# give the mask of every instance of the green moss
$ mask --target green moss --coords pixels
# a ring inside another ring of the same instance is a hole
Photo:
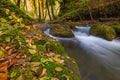
[[[60,25],[56,25],[52,27],[51,30],[51,34],[55,36],[62,37],[68,38],[66,37],[70,38],[68,37],[74,37],[74,35],[69,27],[66,26],[66,27]]]
[[[46,48],[50,48],[50,50],[58,54],[65,54],[65,53],[64,49],[60,43],[56,41],[57,42],[51,42],[48,44],[46,44]]]
[[[41,59],[41,55],[39,54],[28,54],[30,55],[27,55],[31,57],[31,61],[34,62],[39,62]]]
[[[66,78],[62,75],[65,75],[69,77],[69,80],[79,80],[77,76],[72,74],[73,73],[70,73],[68,69],[65,67],[59,64],[52,62],[47,62],[46,64],[45,62],[45,67],[47,70],[47,74],[48,72],[47,76],[52,77],[56,77],[61,80],[66,80]],[[56,66],[57,67],[61,67],[63,70],[59,72],[55,71]]]
[[[90,30],[90,33],[93,35],[101,37],[105,39],[110,40],[114,39],[116,36],[115,30],[111,27],[109,26],[103,26],[100,24],[96,24],[92,26]]]
[[[14,79],[21,75],[23,70],[22,69],[21,67],[17,66],[16,67],[12,67],[9,72],[10,78],[13,79]]]
[[[120,24],[119,23],[117,24],[112,25],[112,26],[115,30],[117,34],[120,34]]]
[[[26,70],[26,72],[25,70],[23,74],[25,78],[25,80],[33,80],[34,75],[33,74],[30,70]]]

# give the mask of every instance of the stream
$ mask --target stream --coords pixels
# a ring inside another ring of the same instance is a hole
[[[89,32],[90,27],[88,26],[76,26],[76,28],[73,32],[75,36],[74,38],[62,38],[53,36],[50,34],[50,30],[49,28],[44,31],[45,33],[51,37],[52,37],[60,41],[63,46],[70,57],[74,58],[78,64],[79,69],[81,74],[81,80],[120,80],[120,41],[116,39],[112,41],[108,41],[101,38],[90,35]]]

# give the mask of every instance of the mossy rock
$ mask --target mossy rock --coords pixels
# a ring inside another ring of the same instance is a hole
[[[95,36],[97,36],[103,38],[107,40],[111,40],[115,38],[116,37],[116,33],[114,29],[115,28],[113,28],[109,26],[103,26],[100,24],[95,24],[91,27],[90,31],[90,35],[91,34]]]
[[[120,24],[115,24],[112,26],[115,30],[116,34],[119,34],[120,36]]]
[[[74,37],[74,35],[70,28],[66,26],[59,25],[55,25],[51,27],[51,34],[54,36],[67,38]]]

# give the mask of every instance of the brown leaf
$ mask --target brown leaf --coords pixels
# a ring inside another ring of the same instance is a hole
[[[63,77],[67,78],[65,79],[67,80],[71,80],[68,78],[70,77],[64,74]]]
[[[8,67],[9,67],[13,66],[17,61],[18,63],[18,59],[16,58],[14,59],[10,62],[10,63]]]
[[[57,78],[53,78],[50,80],[60,80]]]
[[[0,73],[0,80],[8,80],[8,74],[6,73]]]
[[[0,67],[0,74],[2,72],[6,72],[7,70],[7,66],[2,66],[4,67]]]
[[[8,50],[8,55],[11,55],[13,51],[13,48],[12,48]]]
[[[32,44],[33,46],[34,42],[34,41],[31,37],[29,40],[30,44]]]
[[[44,67],[40,76],[40,78],[44,77],[47,73],[46,67],[45,69]]]

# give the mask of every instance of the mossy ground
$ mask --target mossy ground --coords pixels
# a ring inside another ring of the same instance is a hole
[[[0,18],[0,80],[56,80],[79,80],[78,76],[74,74],[74,70],[74,68],[72,65],[76,65],[75,67],[77,67],[77,66],[76,63],[70,62],[69,63],[72,63],[68,66],[72,66],[71,68],[67,68],[68,64],[68,62],[71,58],[68,58],[67,54],[65,53],[64,49],[59,42],[54,39],[51,38],[44,34],[41,30],[37,29],[35,25],[27,25],[22,22],[26,21],[27,20],[22,17],[23,14],[16,14],[16,9],[13,13],[8,7],[6,7],[1,11],[4,12],[4,16]],[[0,15],[3,15],[3,13],[0,13]],[[75,70],[76,72],[80,72],[77,70]],[[3,1],[3,3],[1,2],[3,5],[4,3]],[[11,7],[15,8],[14,6]]]

